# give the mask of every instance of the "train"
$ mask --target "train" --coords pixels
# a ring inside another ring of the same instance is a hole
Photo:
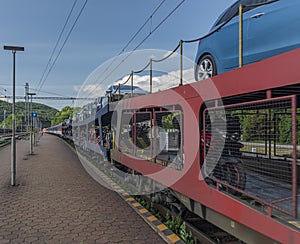
[[[247,243],[300,243],[299,196],[299,171],[300,155],[298,122],[300,118],[300,74],[298,66],[300,58],[300,48],[214,77],[153,93],[149,93],[137,88],[112,86],[104,97],[99,98],[93,103],[86,105],[82,111],[60,124],[47,129],[47,133],[53,133],[73,141],[79,154],[95,159],[99,163],[108,162],[117,170],[127,175],[126,180],[136,184],[139,194],[148,194],[154,202],[162,203],[168,206],[172,212],[183,217],[187,212],[191,212],[210,222]]]

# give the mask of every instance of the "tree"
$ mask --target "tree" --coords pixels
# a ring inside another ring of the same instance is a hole
[[[80,111],[80,108],[76,107],[76,108],[69,107],[71,106],[66,106],[60,111],[56,113],[55,117],[51,122],[51,126],[56,125],[68,119],[73,117],[73,116],[76,112]]]
[[[48,106],[44,104],[36,103],[32,102],[32,111],[37,113],[39,122],[41,122],[43,127],[47,127],[50,126],[50,122],[55,118],[55,114],[59,111],[56,109]],[[5,123],[6,128],[8,128],[8,125],[11,126],[11,117],[8,116],[12,113],[11,112],[12,104],[7,102],[3,101],[0,100],[0,122],[3,122],[0,124],[3,128],[4,123],[3,121],[6,116],[7,119]],[[25,124],[25,117],[26,113],[25,108],[25,102],[16,102],[16,111],[15,109],[16,118],[20,117],[18,116],[23,116],[22,126],[23,125]],[[19,124],[18,120],[16,124],[19,128],[21,123],[20,121],[20,124]]]
[[[12,116],[11,114],[7,116],[5,120],[3,120],[0,124],[0,128],[4,128],[4,124],[6,129],[7,128],[11,129],[12,127]],[[20,127],[22,123],[23,119],[23,115],[19,114],[17,114],[15,119],[16,121],[16,127]]]

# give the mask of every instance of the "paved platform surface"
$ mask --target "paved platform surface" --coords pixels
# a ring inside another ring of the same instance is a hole
[[[78,243],[82,244],[89,243],[166,243],[117,193],[107,189],[92,179],[82,166],[76,155],[61,139],[50,135],[43,135],[34,150],[34,155],[28,156],[29,150],[29,141],[17,141],[17,173],[16,180],[17,186],[10,186],[10,146],[0,149],[0,244],[5,243]]]

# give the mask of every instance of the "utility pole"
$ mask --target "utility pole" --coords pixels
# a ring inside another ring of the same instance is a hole
[[[29,85],[27,82],[25,85],[25,115],[26,131],[26,139],[28,135],[29,122],[29,106],[28,102],[29,98],[28,94],[29,92]]]
[[[37,94],[35,93],[29,93],[28,91],[27,95],[31,97],[30,106],[30,116],[31,114],[30,121],[30,126],[31,124],[30,129],[30,155],[34,154],[33,153],[33,124],[32,109],[32,96]]]

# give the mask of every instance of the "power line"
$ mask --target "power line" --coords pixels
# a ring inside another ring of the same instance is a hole
[[[119,55],[125,51],[126,49],[135,38],[141,31],[145,26],[152,18],[155,13],[159,10],[162,5],[166,0],[163,0],[156,8],[144,23],[139,29],[132,37],[125,46],[122,50],[118,55]]]
[[[158,25],[151,31],[150,32],[136,47],[131,51],[129,53],[106,77],[101,81],[97,84],[93,91],[90,92],[89,95],[99,87],[106,79],[126,61],[132,53],[140,47],[155,31],[157,31],[160,26],[182,5],[185,1],[186,0],[182,0]],[[101,78],[104,73],[109,69],[116,59],[116,57],[109,65],[101,74],[96,80],[97,81]],[[164,1],[162,1],[160,5],[156,8],[154,12],[155,12],[160,8]],[[150,20],[152,19],[153,13],[146,21],[146,23]],[[119,55],[123,52],[123,48],[122,50],[119,54]],[[144,23],[143,28],[145,25]],[[137,31],[140,32],[140,30]],[[131,40],[130,41],[131,43]]]
[[[162,0],[160,3],[154,10],[151,14],[141,26],[131,38],[121,50],[110,63],[108,66],[100,75],[96,80],[97,81],[103,76],[106,71],[108,71],[113,64],[116,60],[119,55],[121,55],[132,42],[142,30],[146,25],[153,17],[156,13],[161,7],[166,0]]]
[[[157,25],[156,26],[142,41],[131,51],[129,53],[109,74],[98,84],[97,85],[95,89],[99,87],[99,85],[100,85],[116,70],[120,67],[120,65],[124,63],[132,54],[135,51],[159,28],[173,13],[187,0],[182,0],[165,18]],[[97,81],[102,77],[99,77],[95,80]],[[108,69],[107,67],[106,71]],[[101,75],[102,76],[103,72]]]
[[[52,92],[48,92],[41,90],[39,91],[42,93],[44,93],[53,95],[58,96],[65,97],[65,95],[60,94]],[[31,88],[31,90],[37,91],[37,89],[35,89]]]
[[[63,49],[71,34],[79,19],[88,1],[89,0],[86,0],[77,16],[77,17],[74,22],[63,43],[57,55],[48,71],[48,72],[44,80],[41,84],[38,90],[38,92],[39,92],[47,79],[55,64]]]
[[[32,99],[47,100],[81,100],[92,101],[96,100],[94,98],[86,97],[52,97],[48,96],[44,97],[39,97],[35,96],[33,97],[32,98]],[[0,98],[6,98],[10,99],[13,97],[11,96],[0,96]],[[24,96],[16,96],[16,99],[23,99],[26,97]]]
[[[169,17],[183,4],[186,0],[182,0],[166,17],[152,30],[154,31],[152,31],[137,45],[122,61],[119,65],[121,65],[121,63],[122,63],[135,51],[152,35]]]
[[[77,2],[77,0],[75,0],[70,11],[68,16],[61,31],[54,47],[51,54],[47,64],[44,70],[41,78],[37,86],[37,91],[40,85],[41,85],[46,72],[51,62],[57,47],[61,39],[66,27],[68,23],[75,6]]]

